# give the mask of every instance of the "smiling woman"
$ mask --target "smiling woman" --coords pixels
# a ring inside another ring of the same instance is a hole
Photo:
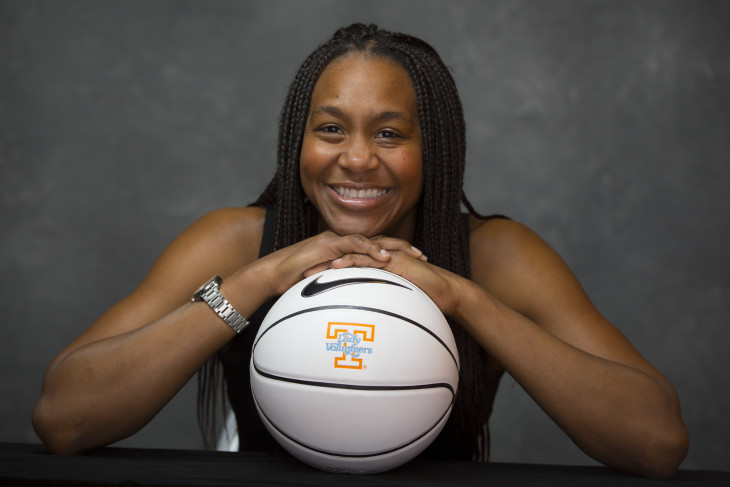
[[[200,219],[171,243],[136,290],[105,313],[51,362],[33,418],[36,431],[53,453],[77,453],[124,438],[141,429],[199,369],[201,424],[208,435],[215,433],[215,421],[210,421],[222,365],[229,399],[236,415],[241,450],[268,450],[276,446],[256,414],[250,391],[249,368],[252,340],[273,300],[304,278],[329,268],[378,267],[402,276],[422,289],[448,318],[461,359],[458,390],[450,419],[440,435],[424,454],[444,458],[485,460],[489,453],[488,421],[500,377],[507,370],[584,452],[603,463],[643,475],[666,477],[674,473],[687,452],[688,436],[673,387],[592,304],[567,266],[540,238],[523,225],[505,218],[483,217],[473,209],[463,192],[466,138],[462,107],[452,76],[433,48],[420,39],[359,24],[340,29],[305,60],[291,85],[280,119],[277,168],[273,180],[250,207],[216,211]]]
[[[422,188],[421,143],[415,92],[407,72],[397,64],[385,58],[355,53],[337,60],[324,70],[313,90],[306,130],[303,138],[300,162],[301,184],[306,195],[316,208],[322,220],[322,226],[340,235],[361,234],[368,237],[383,234],[412,241],[415,229],[416,207]]]

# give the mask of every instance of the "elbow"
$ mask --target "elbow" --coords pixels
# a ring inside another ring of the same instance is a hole
[[[689,432],[681,414],[681,409],[677,395],[671,387],[667,388],[670,392],[665,398],[665,402],[653,408],[650,417],[646,417],[640,423],[638,435],[634,435],[635,444],[632,449],[635,455],[632,462],[634,473],[649,478],[668,479],[674,476],[688,453],[690,441]]]
[[[650,444],[646,446],[638,459],[638,463],[636,473],[645,477],[661,479],[668,479],[674,476],[677,472],[689,449],[689,435],[684,423],[680,420],[679,425],[671,430],[667,430],[662,434],[653,439]]]
[[[51,454],[72,455],[84,453],[86,451],[80,447],[81,441],[80,429],[73,427],[70,421],[65,420],[58,412],[58,408],[53,406],[48,399],[41,397],[34,409],[32,415],[32,424],[36,433]]]

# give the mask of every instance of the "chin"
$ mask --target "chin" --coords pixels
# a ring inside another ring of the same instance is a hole
[[[322,218],[321,221],[323,228],[329,228],[335,233],[342,236],[356,234],[362,235],[368,238],[378,235],[386,235],[391,237],[395,237],[408,239],[409,234],[406,230],[411,227],[409,219],[410,213],[404,216],[390,212],[383,213],[377,212],[337,212],[325,213],[326,217]],[[319,215],[324,215],[321,211]]]
[[[363,221],[362,219],[353,219],[341,218],[334,222],[324,222],[327,228],[331,229],[335,233],[342,236],[356,234],[362,235],[369,238],[384,232],[385,227],[378,222]]]
[[[336,226],[334,227],[330,227],[332,231],[341,236],[357,234],[362,235],[367,238],[370,238],[384,232],[376,230],[371,227],[349,226]]]

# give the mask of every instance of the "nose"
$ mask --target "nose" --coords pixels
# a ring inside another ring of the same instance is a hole
[[[370,140],[364,137],[354,137],[344,145],[343,150],[338,160],[339,166],[354,172],[364,172],[372,170],[378,167],[378,159],[372,148]]]

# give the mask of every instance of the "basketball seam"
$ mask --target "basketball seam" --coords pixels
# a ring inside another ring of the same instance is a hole
[[[264,371],[259,368],[252,359],[252,366],[258,375],[274,380],[299,384],[317,387],[323,387],[341,389],[376,391],[385,391],[408,390],[424,389],[447,388],[451,393],[453,398],[455,392],[451,384],[444,382],[426,384],[404,385],[397,385],[393,386],[383,385],[364,385],[336,383],[300,379],[272,374]]]

